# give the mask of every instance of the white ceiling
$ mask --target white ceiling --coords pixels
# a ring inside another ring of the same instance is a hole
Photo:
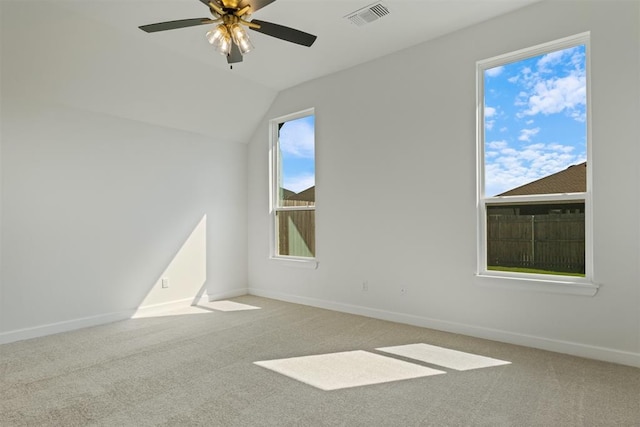
[[[230,71],[225,59],[206,42],[204,35],[209,26],[193,27],[149,34],[137,29],[141,25],[188,18],[209,17],[208,9],[198,0],[90,0],[74,1],[48,0],[63,5],[71,11],[109,26],[131,39],[132,43],[147,43],[173,53],[178,62],[182,56],[189,58],[188,62],[197,61],[215,70],[243,78],[273,90],[281,90],[385,55],[440,36],[525,6],[540,0],[383,0],[391,14],[360,28],[344,18],[347,14],[371,4],[373,0],[278,0],[255,13],[252,18],[268,21],[302,30],[319,36],[316,42],[310,49],[254,32],[249,33],[256,48],[245,56],[244,62],[237,64]]]
[[[259,130],[264,116],[281,90],[375,59],[508,12],[540,0],[383,0],[391,14],[360,28],[343,17],[370,4],[372,0],[278,0],[254,13],[253,18],[296,28],[319,36],[316,43],[309,48],[286,42],[255,32],[249,32],[256,48],[230,70],[225,58],[217,53],[205,40],[208,25],[148,34],[140,30],[138,26],[159,22],[208,16],[208,8],[197,0],[0,0],[2,97],[16,103],[52,104],[209,136],[219,141],[245,143]]]

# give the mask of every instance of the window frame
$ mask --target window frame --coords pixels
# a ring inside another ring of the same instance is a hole
[[[591,171],[593,167],[591,117],[592,105],[591,101],[590,32],[585,32],[580,34],[549,42],[482,60],[476,62],[476,114],[477,200],[477,262],[476,275],[480,280],[480,284],[492,284],[516,288],[547,290],[556,293],[568,293],[594,296],[598,288],[593,279],[593,236]],[[560,50],[578,46],[585,45],[586,97],[587,101],[586,116],[586,140],[587,172],[586,193],[572,193],[537,195],[500,196],[489,197],[485,196],[485,139],[484,92],[485,70]],[[487,206],[505,205],[520,203],[553,202],[563,202],[566,201],[584,201],[585,207],[585,277],[562,275],[523,273],[491,270],[487,269]]]
[[[269,120],[269,205],[270,219],[269,236],[270,244],[269,258],[275,260],[284,261],[286,265],[305,268],[317,268],[317,248],[314,248],[314,256],[310,257],[283,255],[278,253],[278,243],[279,239],[277,221],[278,221],[277,212],[307,211],[314,211],[314,216],[317,204],[314,200],[314,206],[280,206],[279,193],[279,173],[280,169],[279,144],[279,125],[286,122],[310,116],[314,116],[314,164],[316,164],[315,145],[315,108],[309,108],[303,110],[274,118]]]

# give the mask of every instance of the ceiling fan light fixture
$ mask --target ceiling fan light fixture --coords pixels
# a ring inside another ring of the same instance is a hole
[[[208,18],[181,19],[140,26],[141,30],[148,33],[205,25],[215,25],[206,34],[207,41],[221,54],[226,57],[228,65],[243,61],[243,55],[253,50],[254,47],[247,33],[247,28],[274,38],[304,46],[309,47],[316,41],[316,36],[296,29],[266,21],[256,20],[250,20],[251,13],[274,2],[276,0],[200,0],[200,2],[207,6],[212,16]]]
[[[240,51],[243,55],[251,51],[254,47],[250,40],[248,35],[245,29],[239,24],[234,24],[231,29],[233,40],[238,47]]]
[[[219,53],[225,56],[229,55],[231,48],[231,37],[227,28],[224,24],[220,24],[214,29],[206,33],[207,40]]]

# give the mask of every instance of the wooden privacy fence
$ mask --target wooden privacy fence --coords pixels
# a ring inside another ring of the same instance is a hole
[[[300,256],[311,257],[315,256],[315,211],[311,210],[298,210],[296,211],[281,211],[277,213],[278,225],[278,251],[279,255]]]
[[[585,224],[584,213],[572,214],[516,215],[489,215],[487,219],[487,267],[514,267],[538,269],[550,271],[578,273],[585,274]]]

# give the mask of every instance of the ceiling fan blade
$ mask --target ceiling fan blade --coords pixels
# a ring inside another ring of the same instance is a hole
[[[309,47],[315,42],[317,36],[297,30],[292,28],[269,22],[254,19],[250,22],[260,25],[260,28],[250,28],[255,31],[277,38],[294,43]]]
[[[243,61],[243,57],[238,47],[235,43],[232,43],[231,51],[229,55],[227,57],[227,62],[230,64],[241,62]]]
[[[251,6],[251,13],[253,13],[258,10],[270,4],[276,0],[244,0],[239,3],[239,7],[240,9],[248,5]],[[202,0],[200,1],[204,1],[206,0]]]
[[[187,19],[151,24],[138,27],[144,31],[148,33],[182,28],[201,25],[209,24],[215,21],[208,18],[195,18],[193,19]]]

